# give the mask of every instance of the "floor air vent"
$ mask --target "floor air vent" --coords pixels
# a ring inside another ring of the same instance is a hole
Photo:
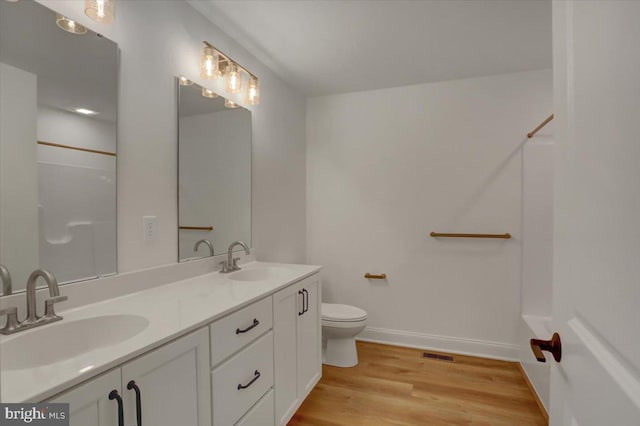
[[[424,352],[422,357],[426,358],[438,360],[442,361],[455,362],[454,358],[452,356],[436,354],[434,353]]]

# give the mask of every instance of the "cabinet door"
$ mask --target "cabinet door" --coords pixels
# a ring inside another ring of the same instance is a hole
[[[48,402],[55,403],[70,403],[70,426],[118,426],[118,406],[116,400],[109,400],[108,397],[111,391],[115,390],[122,396],[120,369],[117,369],[96,378],[72,390],[59,395]]]
[[[163,426],[211,426],[211,396],[209,366],[209,352],[208,329],[205,328],[181,338],[135,360],[122,366],[122,385],[124,394],[126,426],[137,425],[136,416],[136,399],[135,391],[126,389],[128,384],[132,379],[141,390],[142,425]]]
[[[322,371],[321,323],[320,286],[320,281],[318,275],[315,275],[302,281],[302,290],[305,294],[306,299],[306,308],[304,314],[298,317],[297,338],[298,367],[297,371],[298,375],[298,395],[300,399],[305,399],[320,379]]]
[[[276,424],[283,425],[292,417],[300,402],[297,387],[297,365],[298,361],[297,350],[297,324],[299,315],[302,311],[302,302],[301,287],[298,283],[280,291],[273,296],[273,309],[274,321],[273,325],[274,341],[274,375]]]

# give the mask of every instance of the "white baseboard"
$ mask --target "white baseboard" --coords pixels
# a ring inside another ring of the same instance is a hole
[[[502,360],[511,361],[518,361],[518,352],[519,348],[517,345],[452,337],[424,334],[420,333],[386,329],[370,327],[366,327],[364,331],[358,335],[356,339],[361,341],[385,344],[430,350]]]

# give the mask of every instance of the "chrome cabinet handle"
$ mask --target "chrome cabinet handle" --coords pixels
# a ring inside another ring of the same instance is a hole
[[[255,370],[253,379],[246,384],[247,385],[238,384],[237,387],[238,390],[246,389],[250,387],[253,384],[260,378],[261,374],[258,370]]]
[[[142,426],[142,412],[141,395],[141,391],[139,387],[137,385],[135,381],[131,380],[127,385],[127,389],[130,390],[134,389],[136,396],[136,410],[137,426]]]
[[[118,409],[118,426],[124,426],[124,418],[123,401],[121,397],[118,393],[117,390],[113,390],[109,393],[108,397],[110,401],[115,399],[117,401]]]
[[[261,323],[255,318],[254,317],[252,325],[244,329],[237,328],[236,331],[236,335],[238,335],[242,333],[245,333],[251,330],[259,325]]]
[[[304,313],[308,312],[309,304],[309,294],[307,290],[306,289],[302,289],[303,295],[303,313]]]

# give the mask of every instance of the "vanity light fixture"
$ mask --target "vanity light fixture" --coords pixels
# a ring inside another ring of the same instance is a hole
[[[213,91],[213,90],[202,87],[202,96],[208,98],[217,98],[219,95]]]
[[[85,14],[89,17],[97,22],[102,23],[108,24],[113,22],[115,18],[115,0],[85,0]]]
[[[216,48],[206,41],[203,41],[204,46],[202,50],[200,69],[202,78],[213,79],[221,77],[226,77],[226,91],[233,94],[237,94],[242,92],[244,86],[243,81],[246,75],[248,78],[245,100],[250,105],[258,105],[260,97],[259,81],[257,77],[228,56]],[[232,104],[237,106],[234,102],[228,101]]]
[[[56,22],[57,26],[63,30],[73,34],[84,34],[88,31],[86,27],[77,23],[63,15],[56,13]]]
[[[213,79],[217,79],[220,75],[219,62],[219,58],[218,54],[214,48],[209,45],[205,45],[202,50],[201,59],[201,77],[209,80]]]
[[[238,70],[238,68],[236,64],[232,62],[229,66],[229,69],[227,73],[226,80],[226,88],[227,92],[234,94],[240,93],[242,89],[242,79],[243,81],[242,75]]]
[[[230,100],[225,98],[224,106],[227,108],[232,109],[238,108],[240,106],[234,102]]]
[[[259,83],[257,77],[251,75],[250,77],[247,89],[246,98],[246,102],[250,105],[257,105],[259,102]]]
[[[189,86],[193,85],[193,82],[185,77],[183,76],[179,76],[179,84],[182,86]]]

